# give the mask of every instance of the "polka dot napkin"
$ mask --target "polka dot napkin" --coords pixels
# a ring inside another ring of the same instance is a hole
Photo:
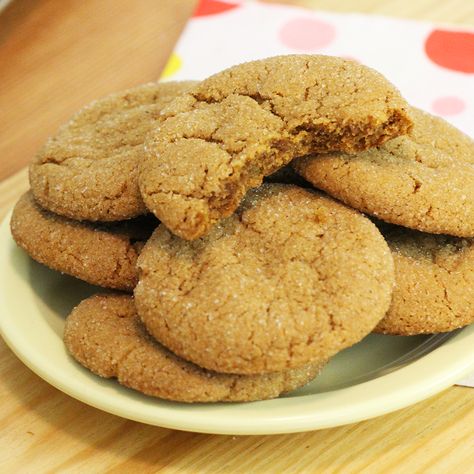
[[[377,69],[401,90],[402,94],[411,104],[435,114],[442,116],[469,135],[474,136],[474,29],[462,29],[452,26],[440,26],[429,23],[361,14],[338,14],[288,6],[249,1],[227,0],[201,0],[175,48],[161,78],[171,80],[202,79],[229,66],[246,61],[280,54],[307,53],[334,55],[352,59]],[[474,374],[460,384],[474,386]]]
[[[192,18],[185,29],[165,69],[163,78],[175,80],[188,79],[201,79],[236,63],[280,54],[311,53],[334,55],[350,58],[377,69],[399,88],[406,99],[413,104],[432,113],[440,115],[468,134],[474,134],[474,30],[461,30],[454,27],[438,26],[429,23],[359,14],[336,14],[295,7],[249,1],[225,0],[201,0]]]

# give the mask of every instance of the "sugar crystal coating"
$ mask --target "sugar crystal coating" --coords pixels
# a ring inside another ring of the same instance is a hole
[[[139,257],[139,282],[135,290],[137,309],[148,330],[163,344],[178,355],[208,369],[232,373],[263,373],[284,370],[327,359],[339,351],[359,341],[374,328],[389,307],[393,282],[393,262],[389,249],[376,227],[361,214],[317,193],[289,185],[267,184],[249,192],[236,213],[217,224],[208,235],[194,241],[185,241],[173,235],[162,224],[153,234]]]
[[[97,295],[81,302],[67,318],[64,335],[66,347],[76,360],[96,374],[106,378],[115,377],[122,384],[151,396],[185,402],[206,402],[223,401],[227,402],[248,401],[274,398],[285,392],[293,390],[307,383],[317,375],[323,365],[317,364],[310,364],[302,368],[278,373],[253,376],[220,374],[203,369],[176,356],[150,337],[137,315],[132,297],[121,295]]]
[[[312,152],[339,151],[354,152],[378,145],[409,130],[411,122],[407,112],[407,105],[398,92],[383,76],[367,67],[336,57],[310,55],[291,55],[270,58],[238,65],[214,75],[198,84],[172,102],[163,111],[164,121],[147,142],[147,157],[141,165],[139,184],[145,204],[174,234],[189,240],[205,235],[216,222],[234,212],[247,190],[261,184],[263,177],[272,173],[296,157]]]
[[[376,327],[375,332],[397,335],[411,335],[447,332],[474,323],[474,240],[442,235],[433,235],[393,225],[380,224],[380,228],[392,252],[395,271],[395,284],[391,305],[386,315]]]
[[[443,120],[413,108],[414,127],[410,135],[396,138],[379,147],[353,155],[338,153],[321,154],[301,158],[291,163],[294,169],[315,186],[355,208],[388,222],[430,233],[451,235],[461,237],[474,237],[474,141]]]
[[[73,276],[95,285],[130,291],[134,288],[137,282],[136,264],[138,255],[145,242],[158,223],[154,216],[140,217],[132,220],[106,224],[74,221],[43,209],[35,202],[31,192],[26,192],[15,205],[11,220],[11,231],[16,242],[35,260],[53,269]]]
[[[46,209],[73,219],[97,221],[115,221],[138,216],[147,212],[138,189],[138,164],[143,158],[143,144],[146,136],[156,125],[160,118],[161,109],[179,94],[191,86],[193,82],[177,82],[173,83],[150,83],[107,96],[90,104],[79,111],[49,139],[38,153],[30,167],[30,182],[33,193],[38,202]]]

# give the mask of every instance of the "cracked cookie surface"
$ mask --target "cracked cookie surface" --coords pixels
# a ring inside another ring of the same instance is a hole
[[[144,216],[128,221],[105,224],[79,222],[55,214],[41,208],[35,201],[31,192],[27,192],[20,198],[15,207],[10,222],[12,234],[17,244],[21,247],[35,260],[53,269],[99,286],[131,291],[137,283],[137,274],[136,263],[139,252],[158,223],[154,216]]]
[[[373,70],[354,62],[335,57],[310,55],[289,55],[245,63],[223,71],[197,84],[163,110],[163,121],[147,142],[147,156],[142,164],[139,179],[141,192],[146,205],[173,233],[190,241],[206,234],[215,222],[233,213],[246,191],[261,184],[263,177],[272,173],[296,157],[312,152],[338,151],[356,152],[382,143],[389,139],[407,132],[411,126],[406,103],[395,88],[381,75]]]
[[[193,82],[177,82],[173,83],[150,83],[117,93],[93,102],[79,111],[49,139],[38,153],[30,166],[30,184],[36,199],[46,209],[73,219],[96,221],[113,221],[131,218],[147,212],[138,189],[138,165],[143,157],[143,145],[146,135],[155,127],[162,108],[178,95],[190,87]]]
[[[353,155],[333,153],[300,158],[292,162],[294,169],[315,186],[355,208],[388,222],[430,233],[451,235],[461,237],[474,237],[474,141],[443,120],[413,108],[414,128],[409,136],[395,138],[382,146]]]
[[[150,333],[176,354],[203,367],[220,372],[253,374],[279,371],[325,360],[361,339],[375,327],[389,307],[393,282],[393,262],[389,249],[375,225],[359,213],[316,192],[285,184],[264,184],[258,189],[249,191],[235,214],[219,222],[208,235],[194,241],[185,241],[175,236],[162,225],[153,234],[139,257],[139,282],[135,290],[135,298],[138,312]]]
[[[304,385],[314,378],[319,372],[322,365],[310,364],[302,368],[264,375],[230,375],[208,371],[178,357],[151,338],[138,317],[132,297],[121,295],[96,295],[81,302],[72,312],[66,321],[64,336],[66,346],[75,359],[96,374],[108,378],[116,377],[121,384],[149,395],[170,400],[189,402],[211,402],[222,401],[231,402],[259,400],[273,398]]]
[[[380,228],[392,252],[395,271],[395,284],[391,305],[386,315],[376,328],[375,332],[397,335],[410,335],[446,332],[474,323],[474,240],[442,235],[433,235],[397,226],[380,224]]]

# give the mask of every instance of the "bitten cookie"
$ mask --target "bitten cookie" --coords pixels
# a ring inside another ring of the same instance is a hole
[[[414,127],[411,135],[393,139],[382,146],[354,155],[332,153],[301,158],[292,162],[294,169],[315,186],[353,207],[385,221],[431,233],[468,237],[474,237],[474,141],[443,120],[413,108]]]
[[[261,184],[263,177],[272,173],[295,157],[312,152],[340,151],[353,152],[381,144],[389,139],[407,132],[411,126],[406,104],[396,89],[379,73],[362,65],[336,57],[309,55],[289,55],[255,61],[232,67],[197,84],[162,110],[165,120],[147,142],[147,159],[141,164],[140,188],[146,206],[176,235],[190,241],[206,234],[215,222],[233,213],[246,191]]]
[[[289,185],[267,184],[248,193],[236,213],[216,225],[206,237],[190,242],[177,238],[161,224],[145,246],[139,258],[139,282],[135,291],[137,310],[150,333],[174,353],[203,367],[220,372],[250,374],[265,373],[300,367],[310,362],[319,363],[357,342],[374,328],[389,307],[393,283],[393,261],[386,243],[374,224],[359,213],[315,192]]]
[[[77,113],[50,138],[39,152],[30,167],[30,182],[33,193],[40,205],[46,209],[73,219],[96,221],[113,221],[131,218],[147,212],[138,189],[138,163],[142,160],[144,140],[149,131],[155,127],[162,108],[179,94],[191,86],[193,82],[179,82],[177,83],[150,83],[108,96],[90,104]]]
[[[395,286],[390,307],[386,315],[376,328],[375,332],[397,335],[411,335],[451,331],[474,322],[474,240],[464,239],[442,235],[432,235],[396,226],[381,225],[381,230],[392,252],[395,270]]]
[[[30,191],[20,198],[15,207],[11,219],[11,231],[16,242],[35,260],[53,269],[73,276],[95,285],[131,291],[137,283],[136,260],[144,243],[158,223],[153,216],[144,216],[133,220],[103,225],[74,221],[42,209],[34,200]]]
[[[121,295],[97,295],[81,302],[72,312],[66,322],[64,336],[66,347],[76,360],[96,374],[106,378],[116,377],[121,384],[152,396],[183,402],[213,402],[220,401],[231,402],[259,400],[273,398],[304,385],[317,375],[321,366],[317,364],[311,364],[302,368],[279,373],[252,376],[220,374],[203,369],[176,356],[151,338],[144,328],[136,312],[132,297]]]

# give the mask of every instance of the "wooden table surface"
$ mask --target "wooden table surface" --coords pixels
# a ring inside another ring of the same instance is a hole
[[[426,401],[392,414],[356,424],[307,433],[272,436],[220,436],[188,433],[144,425],[107,414],[78,402],[48,385],[23,365],[4,344],[0,341],[0,472],[187,472],[325,472],[398,472],[403,473],[424,472],[461,473],[474,472],[474,389],[454,387]],[[2,216],[27,186],[25,166],[46,137],[77,108],[91,100],[112,91],[157,78],[186,20],[194,6],[196,0],[66,0],[15,0],[0,16],[0,212]],[[474,25],[474,2],[470,0],[288,0],[283,2],[336,11],[360,11],[470,25]]]

